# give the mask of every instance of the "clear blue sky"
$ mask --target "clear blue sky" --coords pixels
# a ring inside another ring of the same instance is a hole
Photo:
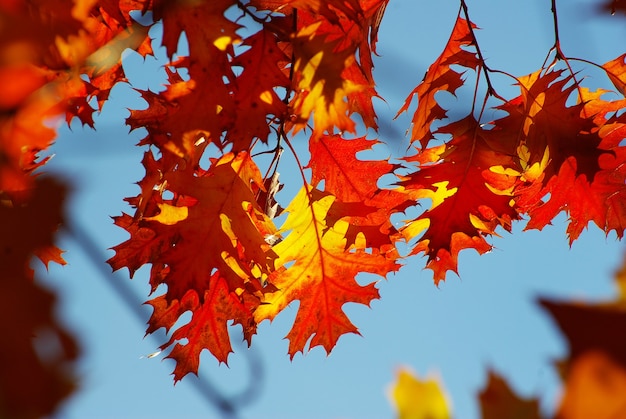
[[[205,351],[199,373],[228,398],[250,390],[249,404],[237,403],[237,418],[390,418],[394,415],[385,392],[399,366],[410,366],[422,376],[432,371],[443,379],[456,418],[477,418],[479,413],[475,395],[484,386],[488,367],[505,376],[516,391],[525,396],[540,395],[543,409],[551,409],[558,397],[558,379],[552,363],[566,353],[566,345],[547,316],[535,304],[537,296],[565,299],[594,300],[612,298],[614,289],[611,278],[624,249],[613,233],[607,237],[593,225],[570,249],[565,234],[565,217],[561,216],[542,232],[521,232],[522,224],[515,225],[514,234],[492,239],[495,250],[481,257],[470,251],[462,253],[459,264],[461,279],[451,275],[438,289],[433,284],[431,271],[423,271],[424,258],[410,258],[400,272],[378,283],[382,298],[369,308],[352,305],[344,307],[363,335],[344,335],[329,358],[321,348],[289,361],[285,336],[295,315],[296,304],[283,312],[272,324],[261,324],[250,351],[239,346],[229,360],[230,367],[221,366]],[[97,121],[97,132],[63,129],[48,169],[64,174],[76,186],[68,213],[101,251],[99,267],[88,258],[84,247],[66,233],[61,243],[68,266],[51,268],[50,274],[38,276],[60,293],[60,315],[80,339],[84,352],[80,365],[81,389],[58,415],[63,418],[221,418],[220,411],[193,387],[194,376],[188,376],[174,388],[172,378],[173,362],[162,357],[139,359],[154,351],[164,339],[143,338],[150,308],[141,307],[141,321],[107,282],[127,284],[139,302],[148,299],[147,268],[140,270],[130,282],[126,271],[104,276],[111,269],[103,261],[114,254],[107,249],[128,238],[108,217],[129,210],[121,199],[138,194],[136,183],[144,175],[140,162],[143,150],[134,146],[142,134],[124,128],[125,107],[139,106],[138,95],[121,88],[114,91],[114,100]],[[391,0],[380,30],[379,58],[375,61],[379,92],[387,101],[377,103],[381,125],[381,138],[389,143],[389,150],[376,148],[384,156],[403,151],[407,144],[408,114],[392,122],[392,117],[446,43],[458,9],[457,1],[417,2],[410,0]],[[553,41],[550,1],[469,0],[471,18],[481,29],[478,40],[489,65],[520,76],[539,69]],[[622,53],[626,30],[623,18],[597,17],[592,10],[592,0],[559,2],[562,44],[566,54],[604,63]],[[499,80],[500,93],[510,97],[517,93],[508,80]],[[146,88],[144,76],[131,72],[131,80]],[[455,105],[467,108],[466,97],[461,95]],[[283,168],[283,179],[289,179],[289,168]],[[282,196],[283,204],[289,199],[287,189]],[[234,341],[239,341],[237,329],[233,331]]]

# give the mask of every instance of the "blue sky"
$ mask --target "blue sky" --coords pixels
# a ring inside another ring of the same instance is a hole
[[[460,278],[451,275],[437,289],[422,257],[409,258],[400,272],[378,283],[382,298],[369,308],[349,304],[345,308],[363,336],[344,335],[330,356],[320,348],[288,360],[286,336],[298,305],[286,309],[272,324],[262,322],[250,348],[236,347],[227,367],[218,363],[204,351],[199,375],[236,404],[236,418],[388,418],[394,415],[385,392],[399,366],[409,366],[420,375],[437,374],[442,379],[456,417],[472,419],[479,415],[475,394],[484,386],[488,367],[505,376],[516,391],[525,396],[538,395],[546,412],[553,407],[558,397],[558,379],[552,363],[568,351],[550,318],[536,305],[536,297],[590,301],[612,298],[615,291],[611,279],[625,249],[613,233],[607,237],[593,225],[569,248],[565,232],[565,216],[560,216],[542,232],[521,232],[523,224],[514,225],[514,234],[491,240],[496,249],[482,257],[471,251],[460,254]],[[138,194],[136,183],[144,175],[140,162],[143,150],[134,146],[142,135],[123,126],[127,107],[142,106],[137,94],[120,85],[113,93],[113,100],[96,121],[97,131],[63,128],[48,169],[65,176],[76,188],[67,209],[76,229],[91,239],[100,253],[97,265],[87,254],[84,243],[65,233],[60,241],[69,265],[40,272],[39,278],[60,294],[59,314],[80,339],[85,353],[79,366],[81,389],[64,407],[59,418],[111,418],[222,417],[218,409],[195,389],[191,375],[173,387],[173,362],[160,356],[150,359],[140,358],[155,351],[165,337],[143,338],[150,308],[139,306],[141,320],[110,284],[126,285],[138,302],[148,299],[147,268],[140,270],[130,282],[126,271],[109,274],[110,268],[103,262],[114,254],[107,249],[128,238],[109,218],[129,210],[121,199]],[[391,0],[380,30],[375,74],[383,101],[376,102],[381,124],[380,138],[389,144],[375,149],[382,156],[399,153],[408,145],[403,133],[409,126],[409,114],[390,121],[447,41],[459,7],[457,1],[417,2],[410,0]],[[481,29],[477,35],[489,66],[522,76],[539,68],[554,40],[549,0],[517,1],[480,0],[468,2],[471,18]],[[624,20],[592,14],[593,0],[559,2],[562,45],[566,54],[603,63],[623,53]],[[518,93],[508,80],[498,79],[499,93],[511,97]],[[144,88],[156,82],[130,70],[130,78]],[[461,95],[451,104],[468,110],[468,97]],[[288,179],[294,168],[282,167],[283,179]],[[285,205],[290,192],[288,187],[281,199]],[[233,341],[239,342],[238,331],[233,329]],[[380,279],[362,276],[363,282]]]

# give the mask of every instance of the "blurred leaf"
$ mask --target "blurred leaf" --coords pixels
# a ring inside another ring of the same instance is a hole
[[[602,351],[588,351],[574,359],[568,369],[564,392],[558,412],[557,419],[584,419],[588,418],[601,419],[626,418],[626,368]]]
[[[505,418],[512,419],[516,418],[523,419],[528,419],[539,418],[539,405],[537,399],[530,399],[530,400],[519,398],[511,389],[503,378],[490,371],[486,388],[481,391],[479,395],[483,419],[498,419]]]
[[[419,380],[412,372],[407,369],[402,369],[398,372],[396,382],[393,387],[391,395],[393,404],[396,407],[398,419],[446,419],[452,417],[443,391],[437,380],[433,379]]]

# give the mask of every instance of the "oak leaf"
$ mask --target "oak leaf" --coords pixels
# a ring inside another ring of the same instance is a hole
[[[515,205],[519,212],[527,212],[530,217],[526,228],[543,229],[560,211],[566,211],[571,219],[567,231],[571,244],[591,220],[607,232],[615,230],[620,238],[623,234],[626,217],[623,203],[625,174],[617,163],[625,154],[620,144],[624,130],[624,117],[608,116],[625,106],[623,101],[607,102],[601,99],[603,91],[593,92],[571,83],[572,76],[561,77],[562,71],[553,71],[545,74],[535,73],[519,79],[522,94],[502,107],[510,115],[493,122],[499,135],[521,138],[517,151],[520,166],[525,169],[521,177],[527,183],[518,187],[515,193]],[[567,101],[574,92],[579,96],[578,104],[568,106]],[[542,200],[549,193],[549,200]]]
[[[228,283],[215,272],[208,281],[208,287],[203,293],[201,299],[196,289],[190,289],[180,300],[176,299],[169,302],[165,295],[157,297],[147,302],[154,310],[149,322],[147,333],[151,333],[162,327],[168,331],[184,312],[189,311],[193,312],[191,321],[175,330],[169,341],[161,345],[160,349],[164,350],[170,346],[174,345],[167,357],[176,361],[176,366],[173,373],[175,382],[180,381],[187,373],[193,373],[197,376],[201,352],[205,349],[209,350],[218,361],[227,363],[228,356],[232,351],[228,329],[231,321],[242,326],[244,337],[250,345],[252,336],[256,331],[256,324],[252,313],[259,303],[259,298],[249,294],[229,290]],[[186,344],[180,341],[186,339]]]
[[[232,143],[235,151],[247,149],[255,137],[267,143],[272,119],[284,119],[287,112],[287,106],[276,93],[278,88],[288,89],[291,83],[284,70],[290,60],[279,46],[277,37],[268,30],[263,29],[245,39],[242,45],[250,48],[233,59],[232,65],[242,67],[242,73],[236,78],[234,98],[236,109],[232,128],[227,132],[226,141]]]
[[[336,221],[345,217],[349,225],[346,236],[348,246],[354,244],[359,233],[365,235],[365,246],[385,250],[392,248],[398,232],[390,221],[391,213],[402,211],[411,205],[405,194],[395,190],[379,188],[378,183],[381,178],[397,169],[399,165],[390,164],[387,159],[366,161],[358,159],[357,154],[369,150],[380,142],[368,140],[363,137],[347,140],[338,135],[321,137],[318,141],[309,141],[311,157],[307,167],[312,169],[311,183],[315,188],[324,180],[324,190],[337,198],[329,210],[328,219],[331,225]]]
[[[398,114],[408,110],[413,99],[413,95],[418,97],[418,106],[412,118],[412,126],[411,141],[420,143],[422,149],[427,146],[433,135],[430,128],[433,121],[446,118],[446,111],[437,103],[436,94],[442,90],[454,94],[458,88],[464,84],[462,74],[453,69],[453,65],[464,67],[470,69],[476,69],[481,63],[476,54],[464,48],[475,45],[469,26],[476,27],[473,23],[467,21],[459,16],[456,21],[448,42],[442,53],[438,58],[429,68],[422,82],[408,96]]]
[[[433,270],[435,283],[444,279],[447,271],[457,272],[457,259],[459,251],[471,247],[481,254],[490,250],[491,246],[485,241],[485,236],[495,234],[498,226],[510,232],[512,220],[518,219],[519,215],[511,205],[512,192],[518,179],[501,168],[517,167],[512,155],[512,145],[493,141],[489,132],[483,129],[473,117],[469,116],[439,129],[438,133],[450,134],[452,138],[448,143],[428,149],[407,160],[419,162],[419,170],[400,177],[399,184],[413,200],[431,199],[431,207],[409,223],[401,231],[408,241],[419,238],[413,249],[413,255],[422,252],[428,256],[427,268]]]
[[[209,284],[212,273],[218,271],[232,291],[245,287],[245,282],[253,280],[261,281],[262,277],[269,275],[275,255],[264,240],[265,235],[275,233],[275,227],[255,201],[255,187],[262,187],[262,180],[257,168],[246,152],[236,155],[228,154],[219,159],[206,172],[199,175],[191,169],[170,171],[163,174],[164,189],[174,194],[173,199],[163,200],[158,193],[150,195],[157,205],[152,207],[157,213],[129,223],[129,216],[118,217],[117,225],[124,225],[131,234],[130,239],[114,248],[116,255],[108,261],[115,270],[126,265],[132,271],[143,264],[152,263],[154,268],[151,277],[153,289],[161,282],[168,285],[167,295],[169,300],[182,299],[189,289],[196,290],[201,300]],[[187,208],[183,211],[174,211],[170,207]],[[168,214],[163,213],[164,208],[168,208]],[[197,256],[198,251],[202,252],[202,257]],[[176,215],[171,218],[172,210]]]
[[[294,133],[305,127],[309,118],[313,117],[313,137],[317,138],[327,131],[332,133],[334,128],[344,131],[355,132],[355,123],[349,116],[349,107],[346,96],[360,89],[349,80],[343,79],[342,74],[355,60],[353,49],[337,50],[338,41],[329,41],[326,37],[318,35],[317,31],[322,23],[318,21],[299,30],[292,40],[294,59],[294,69],[296,73],[295,84],[296,94],[291,103],[293,111],[297,118],[294,127]]]
[[[354,279],[360,271],[384,276],[400,267],[394,261],[379,254],[371,254],[361,250],[347,248],[345,234],[349,224],[341,220],[332,225],[327,225],[326,216],[336,198],[328,194],[323,194],[306,185],[285,210],[288,214],[284,224],[279,231],[286,237],[272,248],[279,256],[275,261],[277,270],[271,274],[269,279],[278,291],[264,294],[261,305],[254,311],[257,323],[267,319],[271,320],[293,301],[300,300],[300,305],[293,325],[286,337],[289,341],[289,354],[291,358],[298,352],[305,350],[305,346],[310,339],[310,348],[321,345],[329,354],[342,334],[359,332],[342,310],[343,304],[351,302],[367,305],[380,296],[374,284],[361,285]]]
[[[161,346],[162,350],[174,345],[168,356],[176,360],[175,382],[190,372],[197,373],[200,353],[206,348],[221,362],[226,362],[231,349],[227,326],[231,320],[243,326],[245,338],[250,342],[256,328],[253,313],[263,293],[275,289],[266,281],[274,268],[273,260],[277,257],[265,237],[277,233],[273,224],[255,200],[257,190],[263,187],[260,173],[248,154],[242,151],[237,156],[231,153],[213,161],[212,167],[205,171],[194,166],[181,164],[162,171],[156,191],[142,198],[149,200],[140,216],[135,218],[125,214],[115,219],[116,224],[126,229],[131,235],[130,239],[114,248],[116,254],[108,261],[114,270],[126,266],[132,275],[134,271],[145,264],[151,263],[150,284],[154,292],[160,284],[167,284],[167,293],[148,302],[154,310],[149,323],[148,334],[161,327],[169,330],[184,312],[191,310],[193,314],[190,322],[174,331],[169,341]],[[157,160],[145,158],[147,172],[158,170],[163,159]],[[164,199],[161,194],[167,190],[174,196],[170,199]],[[134,199],[129,201],[138,206],[141,200]],[[148,173],[146,179],[158,179]],[[179,343],[180,339],[188,339],[186,344]],[[144,182],[145,190],[149,182]]]
[[[350,60],[350,64],[341,72],[341,77],[355,86],[347,95],[348,109],[348,114],[357,114],[362,120],[366,127],[377,129],[376,114],[373,106],[372,99],[379,96],[375,89],[373,75],[373,65],[372,54],[376,53],[377,34],[388,0],[361,0],[358,8],[357,19],[350,14],[340,15],[338,19],[327,18],[320,20],[320,14],[314,11],[308,12],[299,9],[298,16],[298,24],[299,28],[314,24],[319,25],[316,30],[316,35],[322,37],[328,42],[335,43],[334,48],[335,52],[347,51],[353,54],[356,59]]]

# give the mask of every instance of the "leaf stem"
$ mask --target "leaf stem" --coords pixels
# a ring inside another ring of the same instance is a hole
[[[571,75],[577,91],[581,104],[584,100],[583,94],[580,87],[580,83],[576,77],[576,74],[570,64],[569,60],[563,52],[561,46],[559,31],[558,15],[557,11],[556,0],[551,0],[551,11],[553,16],[553,20],[554,36],[555,40],[553,48],[551,49],[555,51],[555,57],[552,63],[549,67],[556,62],[560,60],[564,62],[567,68]]]
[[[558,15],[557,13],[556,0],[551,0],[551,10],[553,17],[553,23],[555,43],[554,44],[555,56],[555,60],[565,60],[565,56],[562,52],[560,43],[559,34]]]
[[[477,40],[471,20],[469,16],[468,8],[465,0],[461,0],[461,7],[471,35],[473,43],[476,49],[477,54],[484,71],[485,80],[487,84],[487,94],[491,96],[497,97],[499,99],[503,100],[497,93],[494,88],[489,75],[491,69],[486,65],[485,60]]]

